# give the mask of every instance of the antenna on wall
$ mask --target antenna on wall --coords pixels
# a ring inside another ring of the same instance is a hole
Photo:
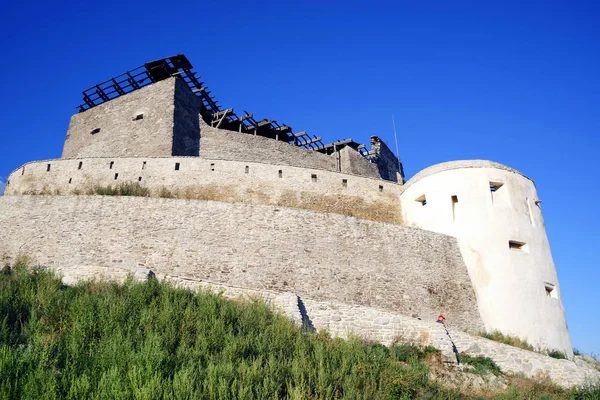
[[[398,159],[399,162],[400,160],[398,146],[397,136],[395,122],[394,115],[392,115],[393,128],[394,132],[395,143],[396,151],[396,155]]]

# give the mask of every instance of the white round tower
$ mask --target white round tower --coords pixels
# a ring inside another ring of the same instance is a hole
[[[544,225],[539,201],[534,183],[521,173],[503,165],[489,161],[479,160],[445,162],[425,169],[407,182],[401,198],[404,219],[408,225],[457,237],[477,298],[480,313],[488,331],[495,330],[520,337],[539,349],[559,350],[571,358],[573,353],[560,294],[560,289]]]

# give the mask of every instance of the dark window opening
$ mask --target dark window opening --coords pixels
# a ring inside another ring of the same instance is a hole
[[[81,162],[79,162],[78,169],[79,170],[83,169],[82,168],[83,163]]]
[[[493,193],[498,191],[504,184],[505,183],[499,182],[489,182],[490,191]]]
[[[425,206],[427,203],[426,197],[427,196],[423,195],[414,200],[416,201],[420,203],[421,203],[422,206]]]
[[[211,170],[211,171],[215,171],[215,164],[213,163],[210,164]]]
[[[118,173],[115,173],[114,178],[114,180],[117,180],[118,178]]]
[[[143,161],[142,168],[143,169],[145,169],[146,165],[146,161]]]
[[[142,181],[142,177],[140,176],[138,179],[139,183],[140,182]]]
[[[453,204],[458,203],[458,196],[456,195],[452,195],[451,198]]]
[[[526,243],[512,240],[510,240],[509,243],[509,247],[511,250],[520,251],[525,251],[527,250]]]
[[[112,169],[114,165],[114,161],[110,161],[109,168],[110,169]]]
[[[283,172],[284,171],[280,170],[278,172],[278,177],[281,178],[283,177]]]
[[[175,163],[175,169],[176,171],[180,170],[180,163]]]
[[[47,171],[48,173],[51,169],[51,164],[47,164]]]
[[[137,114],[134,118],[133,120],[135,121],[140,120],[144,118],[144,115],[142,114]]]
[[[94,134],[95,134],[99,133],[101,129],[100,128],[96,128],[94,129],[89,133],[93,135]]]
[[[68,183],[71,184],[72,182],[72,178],[69,178],[69,179]]]
[[[342,179],[342,185],[343,187],[347,187],[348,182],[347,179]]]
[[[246,166],[245,169],[245,173],[248,174],[249,172],[249,166]]]
[[[317,176],[316,174],[312,174],[311,177],[312,182],[317,182]]]
[[[23,166],[21,175],[24,175],[25,170],[25,166],[24,168]]]
[[[384,185],[379,185],[379,192],[383,192],[384,187],[382,186]]]

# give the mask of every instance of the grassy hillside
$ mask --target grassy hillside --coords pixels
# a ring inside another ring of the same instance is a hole
[[[5,268],[0,275],[0,399],[62,398],[75,399],[261,399],[265,398],[320,399],[342,398],[389,399],[426,398],[447,399],[488,397],[502,399],[533,398],[565,398],[597,399],[600,391],[564,391],[551,386],[511,387],[506,393],[477,397],[444,389],[429,380],[429,364],[436,362],[435,350],[404,346],[389,348],[353,340],[332,339],[326,335],[304,332],[284,317],[273,313],[262,303],[232,302],[210,293],[195,293],[172,288],[153,279],[143,283],[128,282],[124,284],[88,283],[68,288],[50,273],[17,265],[13,269]]]

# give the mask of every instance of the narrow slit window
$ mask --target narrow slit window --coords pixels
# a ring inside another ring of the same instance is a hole
[[[142,181],[142,177],[141,176],[138,178],[138,182],[141,182]]]
[[[180,170],[180,163],[175,163],[175,170],[178,171]]]
[[[142,170],[144,170],[146,166],[146,161],[143,161],[142,168]]]
[[[25,166],[24,168],[23,166],[21,175],[24,175],[25,170]]]
[[[427,200],[425,195],[423,195],[414,200],[419,203],[423,206],[427,205]]]
[[[69,178],[69,179],[68,183],[71,184],[72,182],[72,178]]]
[[[283,177],[283,172],[284,171],[280,170],[278,172],[278,177],[281,178]]]
[[[78,170],[81,170],[83,165],[84,164],[80,161],[78,166]]]
[[[96,128],[94,129],[89,133],[93,135],[99,133],[101,129],[100,128]]]
[[[112,169],[114,165],[114,161],[110,161],[109,165],[109,169]]]
[[[343,187],[347,187],[348,185],[348,180],[346,179],[342,179],[342,185]]]
[[[311,177],[312,182],[317,182],[317,176],[316,174],[312,174]]]
[[[527,244],[524,242],[517,241],[513,240],[509,240],[509,249],[516,251],[527,252],[528,250]]]
[[[47,164],[47,172],[50,172],[51,168],[51,164]]]
[[[383,185],[379,185],[379,192],[383,192],[384,186]]]
[[[114,178],[114,180],[117,180],[118,178],[118,173],[115,173]]]
[[[245,173],[248,174],[249,172],[249,166],[246,166],[245,169]]]
[[[141,120],[145,117],[144,116],[143,113],[139,113],[141,114],[137,114],[133,119],[134,121]]]
[[[554,284],[548,283],[546,283],[544,284],[546,296],[554,298],[558,298],[556,289]]]
[[[213,163],[210,164],[211,171],[215,171],[215,164]]]
[[[456,195],[452,195],[451,198],[451,200],[453,204],[458,203],[458,196]]]
[[[503,187],[504,183],[500,182],[489,182],[490,192],[495,193],[502,187]]]

